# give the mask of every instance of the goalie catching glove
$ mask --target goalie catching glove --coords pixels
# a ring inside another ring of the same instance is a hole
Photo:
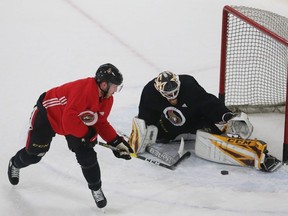
[[[130,153],[134,153],[133,150],[128,143],[123,137],[119,136],[118,136],[112,141],[107,143],[107,144],[117,148],[116,149],[118,150],[112,150],[112,151],[115,156],[115,157],[120,158],[127,160],[130,160],[131,158]]]
[[[223,122],[225,122],[227,123],[225,128],[224,130],[227,135],[231,137],[237,138],[248,139],[251,135],[253,131],[253,126],[249,120],[249,119],[246,113],[241,112],[240,114],[234,114],[230,112],[229,113],[225,113],[222,118]]]

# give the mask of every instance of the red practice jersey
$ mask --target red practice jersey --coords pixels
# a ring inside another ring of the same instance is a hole
[[[82,79],[67,83],[58,87],[53,88],[47,91],[44,99],[42,103],[45,108],[46,108],[49,121],[53,129],[57,134],[64,135],[72,135],[80,138],[85,136],[88,132],[88,127],[83,122],[80,117],[80,113],[87,112],[94,113],[98,118],[97,122],[93,126],[97,132],[105,141],[109,142],[116,138],[117,135],[115,130],[110,124],[107,119],[112,107],[113,101],[113,96],[106,98],[100,98],[98,86],[94,78],[93,77]]]

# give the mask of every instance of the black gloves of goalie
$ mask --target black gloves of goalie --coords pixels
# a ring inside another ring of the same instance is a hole
[[[88,128],[88,132],[84,137],[80,138],[76,137],[72,135],[67,135],[65,136],[68,143],[69,147],[72,151],[76,149],[77,148],[81,147],[88,148],[92,148],[98,143],[97,138],[97,133],[95,129],[93,127],[89,126]]]
[[[113,141],[106,143],[114,147],[116,147],[117,150],[112,150],[115,157],[124,159],[129,160],[131,159],[130,153],[134,153],[132,148],[131,148],[129,144],[123,137],[119,136],[117,136]]]

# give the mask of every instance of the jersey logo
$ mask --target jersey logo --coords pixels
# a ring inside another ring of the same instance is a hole
[[[188,107],[185,103],[181,106],[184,107]]]
[[[168,107],[164,109],[163,113],[165,116],[173,125],[178,126],[182,126],[186,121],[186,119],[181,111],[174,107]]]
[[[79,115],[78,115],[83,123],[88,126],[92,126],[93,125],[97,122],[98,118],[98,114],[88,110],[86,111],[81,112]]]

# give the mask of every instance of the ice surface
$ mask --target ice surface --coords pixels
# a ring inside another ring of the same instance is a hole
[[[21,170],[19,185],[13,186],[8,182],[7,173],[8,160],[25,144],[26,124],[37,98],[43,91],[66,82],[85,77],[92,76],[99,65],[108,62],[115,64],[123,72],[125,83],[123,91],[115,96],[115,104],[109,120],[118,129],[129,133],[131,128],[131,120],[137,113],[137,108],[142,87],[162,70],[169,70],[193,75],[206,90],[214,94],[218,94],[221,25],[222,9],[224,5],[243,5],[268,10],[287,17],[288,11],[288,0],[177,0],[104,0],[57,0],[25,0],[1,0],[0,5],[0,77],[1,81],[0,90],[1,109],[0,116],[1,135],[0,180],[1,185],[0,202],[1,216],[45,216],[100,215],[104,214],[96,206],[74,156],[68,149],[64,138],[58,136],[54,139],[50,150],[39,164]],[[115,158],[110,150],[97,146],[98,157],[102,172],[103,190],[108,200],[108,204],[105,210],[106,215],[130,216],[141,215],[150,216],[233,215],[278,215],[288,215],[288,167],[282,167],[279,171],[269,174],[260,172],[254,169],[221,165],[196,158],[194,154],[174,171],[164,169],[137,159],[126,161]],[[284,120],[283,115],[261,115],[249,116],[255,127],[254,136],[267,142],[271,153],[277,156],[282,156],[283,129]],[[224,169],[229,171],[229,176],[219,174]]]

